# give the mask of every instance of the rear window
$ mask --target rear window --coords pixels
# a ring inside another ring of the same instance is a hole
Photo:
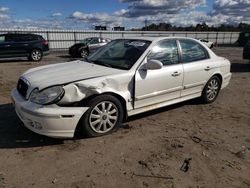
[[[208,59],[208,53],[205,48],[204,48],[198,43],[194,41],[190,40],[179,40],[181,46],[182,52],[182,61],[183,63],[187,63],[201,60]]]
[[[21,37],[21,40],[24,41],[33,41],[42,40],[40,39],[41,37],[34,35],[25,35]]]
[[[6,42],[5,41],[5,36],[3,35],[1,36],[0,37],[0,43]]]

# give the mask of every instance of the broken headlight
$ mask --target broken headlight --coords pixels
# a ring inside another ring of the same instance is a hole
[[[34,89],[31,94],[29,99],[30,99],[31,102],[39,104],[44,105],[52,104],[57,102],[61,99],[64,94],[64,88],[63,90],[62,86],[54,86],[49,88],[48,88],[41,91],[37,90],[39,89]]]

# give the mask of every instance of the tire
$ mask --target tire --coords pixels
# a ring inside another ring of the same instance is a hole
[[[202,94],[201,98],[204,103],[211,103],[215,101],[220,91],[221,87],[221,80],[217,77],[219,76],[214,76],[210,78],[204,88],[202,92]]]
[[[42,51],[38,49],[35,49],[31,51],[29,56],[29,60],[33,61],[37,61],[35,62],[40,61],[41,61],[41,60],[43,56]]]
[[[81,58],[84,58],[88,56],[89,54],[87,50],[85,49],[81,49],[79,54]]]
[[[119,127],[122,123],[124,113],[123,110],[121,103],[116,97],[109,95],[100,95],[90,100],[87,105],[88,106],[90,107],[87,111],[83,116],[82,119],[81,124],[80,124],[84,135],[88,137],[96,137],[106,135],[111,133]]]

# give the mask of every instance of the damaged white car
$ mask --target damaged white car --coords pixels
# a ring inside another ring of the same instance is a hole
[[[116,39],[94,53],[88,59],[39,67],[31,69],[24,73],[18,81],[17,88],[13,89],[11,96],[14,104],[16,112],[19,117],[27,128],[37,133],[51,137],[72,138],[77,127],[90,137],[99,136],[110,133],[114,130],[129,116],[187,100],[199,97],[206,103],[210,103],[214,101],[218,95],[220,90],[228,85],[231,77],[230,68],[230,63],[227,59],[217,56],[207,47],[197,40],[188,38],[174,37],[161,37],[157,38],[149,37],[141,38]]]

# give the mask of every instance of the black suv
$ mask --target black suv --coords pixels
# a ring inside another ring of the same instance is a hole
[[[249,39],[245,46],[243,50],[243,59],[249,59],[250,61],[250,41]]]
[[[28,57],[29,60],[36,61],[40,61],[44,55],[50,54],[49,53],[49,48],[48,41],[45,40],[42,36],[34,34],[22,34],[9,33],[5,34],[1,34],[0,37],[0,58],[24,57]]]

